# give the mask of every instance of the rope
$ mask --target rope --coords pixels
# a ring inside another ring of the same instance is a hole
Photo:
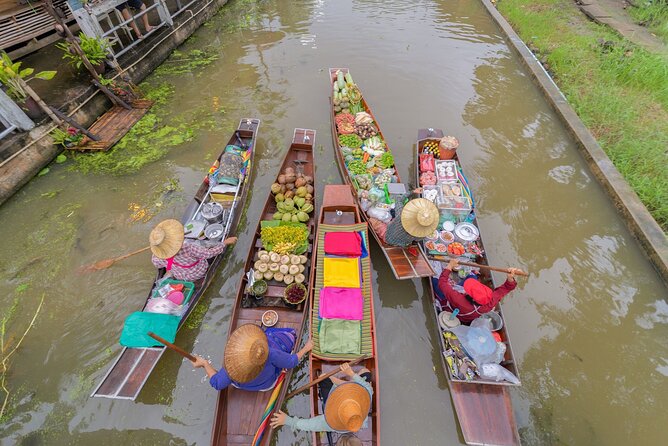
[[[155,44],[136,61],[112,77],[111,80],[115,79],[136,65],[145,58],[163,42],[205,9],[216,0],[210,0],[195,13],[194,13],[189,9],[182,12],[188,12],[192,15]],[[23,152],[40,140],[51,133],[55,129],[59,127],[57,125],[53,125],[46,131],[24,146],[5,160],[0,163],[0,167],[2,167]],[[67,114],[68,118],[72,116],[99,93],[99,90],[95,90],[92,94],[73,110]]]

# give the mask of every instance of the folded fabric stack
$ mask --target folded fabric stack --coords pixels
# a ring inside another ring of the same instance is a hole
[[[361,354],[361,322],[364,316],[364,300],[361,287],[362,281],[360,258],[365,252],[362,236],[356,232],[327,232],[324,237],[324,269],[323,286],[319,291],[319,310],[320,324],[319,328],[320,350],[325,353],[342,354]]]

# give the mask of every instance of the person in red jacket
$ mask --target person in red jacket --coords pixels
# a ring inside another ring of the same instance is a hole
[[[439,301],[444,309],[452,312],[458,308],[460,313],[457,316],[462,323],[468,323],[479,317],[479,316],[492,310],[502,299],[506,295],[516,287],[515,274],[521,273],[521,270],[517,268],[508,268],[509,272],[507,276],[507,280],[500,286],[493,290],[480,282],[471,275],[464,280],[463,287],[466,294],[456,291],[449,282],[449,277],[451,273],[458,265],[458,261],[454,258],[448,264],[441,274],[438,281],[438,287],[444,297],[444,299],[439,296]]]

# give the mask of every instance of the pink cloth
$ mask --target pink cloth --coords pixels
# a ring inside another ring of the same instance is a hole
[[[361,236],[356,232],[330,232],[325,234],[324,241],[324,250],[326,254],[350,257],[360,257],[362,253],[361,242]]]
[[[346,288],[326,287],[321,289],[320,296],[319,310],[321,318],[353,320],[363,320],[363,311],[364,301],[361,288]]]

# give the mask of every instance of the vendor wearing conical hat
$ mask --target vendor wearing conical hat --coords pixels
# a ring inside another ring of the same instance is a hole
[[[443,270],[438,280],[438,285],[436,295],[443,309],[452,312],[456,309],[460,309],[457,317],[461,322],[468,323],[485,313],[489,312],[509,293],[516,288],[515,274],[522,273],[522,269],[514,268],[508,268],[507,280],[500,286],[493,290],[479,281],[477,275],[471,274],[464,278],[462,284],[455,289],[450,282],[451,273],[458,267],[458,260],[452,259]]]
[[[272,429],[284,425],[288,425],[294,430],[321,432],[357,432],[361,429],[368,426],[368,414],[370,410],[373,393],[373,388],[371,384],[371,372],[367,369],[362,369],[357,375],[348,364],[344,363],[340,366],[343,373],[348,377],[349,381],[337,378],[333,376],[320,383],[320,395],[323,400],[325,414],[306,419],[289,416],[280,410],[272,416],[271,423]]]
[[[223,252],[227,246],[233,244],[237,241],[237,237],[229,237],[217,246],[210,248],[205,247],[195,240],[185,240],[184,227],[180,222],[174,219],[169,219],[161,222],[152,230],[149,236],[150,248],[153,254],[152,263],[159,268],[166,268],[172,277],[179,280],[194,281],[205,276],[209,266],[206,259],[217,256]]]
[[[404,197],[397,200],[395,208],[395,218],[388,223],[385,235],[385,242],[390,245],[394,246],[407,247],[417,241],[422,240],[434,232],[438,226],[439,222],[439,212],[437,207],[430,201],[424,198],[415,198],[404,204]],[[415,193],[419,193],[420,189],[416,189]]]
[[[264,391],[272,389],[282,369],[290,369],[296,367],[304,354],[311,350],[312,344],[309,340],[302,349],[295,354],[291,353],[295,343],[296,335],[295,330],[290,328],[267,328],[266,331],[253,324],[245,324],[234,330],[230,336],[225,347],[223,366],[218,372],[203,358],[198,355],[192,363],[197,368],[203,367],[208,375],[211,386],[218,390],[224,389],[231,385],[240,389],[251,391]]]

